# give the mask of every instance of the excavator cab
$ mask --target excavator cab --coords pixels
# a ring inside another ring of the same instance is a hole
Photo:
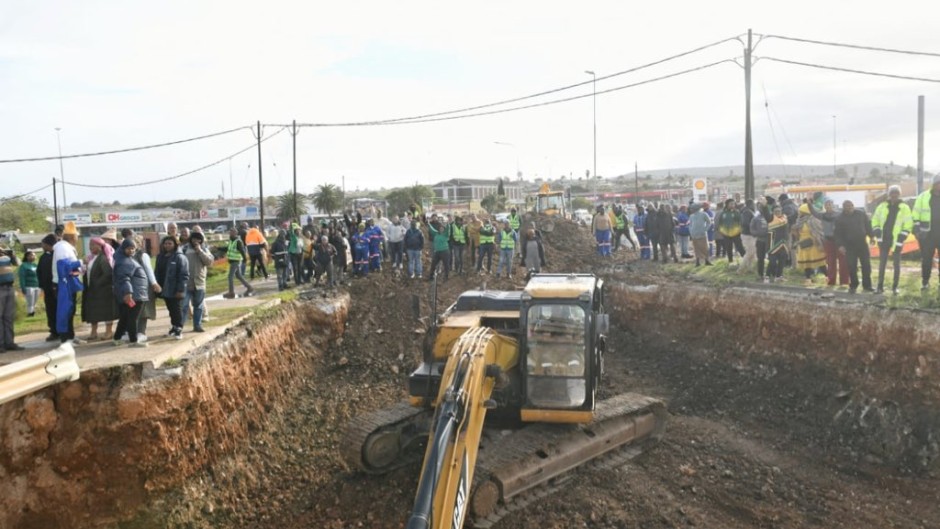
[[[520,410],[520,418],[525,422],[563,422],[586,423],[591,421],[595,404],[594,395],[601,374],[603,341],[607,323],[607,315],[603,313],[602,292],[602,281],[591,275],[567,274],[540,274],[531,279],[522,294],[520,350],[524,358],[523,380],[525,401]]]

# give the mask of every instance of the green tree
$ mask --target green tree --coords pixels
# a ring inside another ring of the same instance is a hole
[[[325,212],[328,216],[332,216],[333,213],[342,209],[343,201],[342,191],[335,184],[321,184],[312,196],[313,203],[318,210]]]
[[[0,200],[0,231],[17,230],[24,232],[47,232],[50,228],[50,222],[46,219],[52,216],[52,211],[45,199],[39,199],[35,197],[29,196],[10,200]]]
[[[416,184],[416,185],[404,188],[396,188],[386,194],[385,199],[388,203],[388,209],[391,214],[397,214],[408,210],[411,205],[414,204],[421,206],[424,200],[433,198],[434,194],[430,187]]]
[[[503,181],[500,177],[498,180],[497,195],[501,196],[505,196],[505,191]]]
[[[869,175],[871,179],[876,180],[880,178],[881,176],[881,171],[877,168],[872,168],[870,171]]]
[[[277,205],[276,212],[278,220],[284,221],[293,220],[299,220],[301,216],[306,214],[307,210],[303,203],[304,198],[302,194],[297,194],[296,209],[294,207],[294,195],[292,191],[287,191],[277,197]]]
[[[487,212],[491,214],[505,210],[506,208],[507,197],[504,195],[498,195],[490,194],[481,200],[481,205]]]
[[[572,200],[572,207],[575,209],[588,209],[588,210],[592,209],[593,205],[590,200],[583,197],[574,197]]]

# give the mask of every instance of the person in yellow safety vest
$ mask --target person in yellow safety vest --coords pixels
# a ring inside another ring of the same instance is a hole
[[[496,240],[496,244],[499,248],[499,259],[496,277],[500,276],[504,267],[506,268],[507,278],[512,279],[512,262],[517,240],[517,232],[512,229],[509,221],[503,222],[503,229],[497,235]]]
[[[889,252],[893,251],[893,258],[894,274],[892,291],[897,296],[900,276],[900,261],[903,245],[913,228],[913,220],[911,211],[909,206],[901,201],[901,191],[899,186],[893,185],[888,189],[888,199],[877,206],[871,220],[873,231],[879,250],[879,278],[876,293],[883,293],[884,280]]]
[[[468,238],[467,233],[467,229],[463,224],[461,217],[455,216],[451,232],[451,242],[450,246],[451,254],[451,260],[454,272],[461,275],[465,272],[463,264],[464,258],[464,251],[466,247]]]
[[[619,204],[613,208],[614,216],[614,246],[613,251],[619,250],[622,235],[626,237],[631,246],[634,251],[636,250],[636,243],[634,242],[630,233],[630,223],[627,215],[621,206]]]
[[[479,239],[480,243],[476,266],[476,272],[481,273],[484,256],[487,260],[486,272],[491,274],[492,266],[492,259],[494,246],[496,237],[496,229],[491,223],[490,218],[484,220],[479,232]]]
[[[932,181],[932,187],[919,195],[915,201],[912,216],[914,228],[920,247],[922,262],[922,290],[926,291],[929,287],[929,281],[933,265],[935,253],[940,249],[940,175],[935,175]]]
[[[237,278],[246,288],[244,296],[253,296],[254,290],[244,277],[241,266],[247,257],[245,246],[238,234],[238,230],[234,227],[229,230],[230,239],[227,246],[226,258],[229,264],[228,285],[228,292],[222,296],[227,299],[231,299],[235,297],[234,286],[234,279]]]
[[[508,222],[513,231],[518,232],[520,228],[521,224],[521,219],[517,212],[516,208],[511,208],[510,213],[508,217]]]

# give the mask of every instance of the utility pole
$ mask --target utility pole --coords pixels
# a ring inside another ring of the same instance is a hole
[[[752,45],[752,30],[748,28],[747,37],[747,46],[744,51],[745,94],[746,104],[745,156],[745,199],[755,199],[755,190],[752,141],[751,120],[751,79],[752,57],[753,46]]]
[[[264,196],[263,189],[262,166],[261,135],[262,134],[261,130],[260,119],[257,123],[257,139],[258,161],[259,194],[260,200],[259,208],[260,216],[260,225],[263,230],[265,225],[264,220]]]
[[[637,209],[639,205],[639,195],[638,172],[638,162],[635,162],[635,193],[634,202]]]
[[[53,199],[54,209],[54,228],[58,227],[59,223],[59,219],[57,201],[56,183],[56,179],[54,177],[52,180]]]
[[[297,131],[296,120],[293,120],[292,124],[293,154],[293,213],[297,218],[299,224],[301,219],[298,211],[297,202],[297,170],[296,143]]]
[[[62,184],[63,193],[63,209],[66,210],[68,206],[66,196],[66,183],[64,177],[64,169],[63,165],[61,145],[60,134],[60,128],[56,127],[55,129],[57,137],[57,141],[59,157],[60,173],[60,180]]]
[[[918,98],[918,143],[917,154],[918,158],[917,181],[917,191],[918,195],[923,192],[924,186],[924,139],[925,117],[925,96],[921,95]]]

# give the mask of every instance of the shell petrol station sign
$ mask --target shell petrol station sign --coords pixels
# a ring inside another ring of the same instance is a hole
[[[707,201],[708,193],[707,187],[707,183],[706,179],[702,178],[695,178],[692,182],[692,191],[693,201],[697,203],[701,203]]]

